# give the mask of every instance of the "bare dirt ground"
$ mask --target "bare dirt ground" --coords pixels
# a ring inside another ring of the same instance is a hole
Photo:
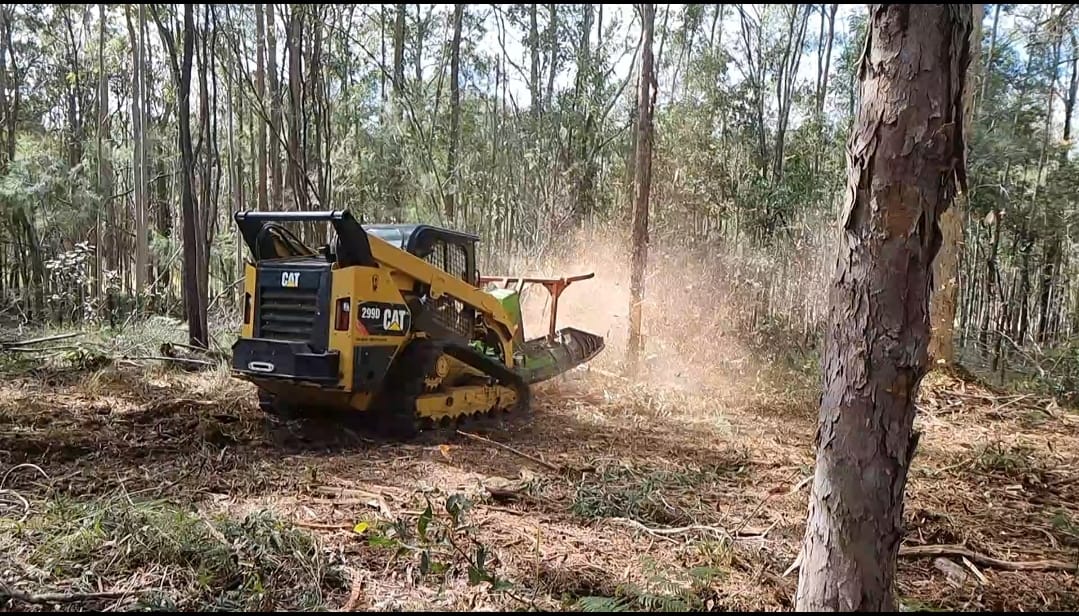
[[[518,451],[456,433],[430,435],[409,444],[384,443],[333,427],[268,424],[256,408],[254,390],[219,371],[188,373],[173,368],[117,366],[94,371],[13,375],[0,384],[0,608],[131,609],[142,606],[194,609],[483,610],[790,610],[798,574],[789,570],[798,553],[806,510],[816,412],[813,392],[743,384],[735,389],[634,386],[608,373],[579,371],[537,387],[533,417],[495,427],[461,428]],[[1005,395],[951,376],[934,374],[925,381],[916,428],[923,432],[911,472],[905,516],[907,535],[899,566],[899,595],[908,609],[1079,610],[1079,415],[1030,396]],[[968,557],[934,547],[925,555],[911,548],[940,545],[965,547]]]

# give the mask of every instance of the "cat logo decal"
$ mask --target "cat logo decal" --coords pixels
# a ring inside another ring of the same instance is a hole
[[[300,272],[282,272],[281,283],[281,287],[294,288],[299,286]]]
[[[383,311],[383,329],[389,332],[404,332],[407,315],[407,311],[403,309],[387,309]]]

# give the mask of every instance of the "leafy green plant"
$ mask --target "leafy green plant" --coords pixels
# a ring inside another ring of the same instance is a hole
[[[487,547],[475,537],[467,515],[473,504],[464,494],[456,493],[447,497],[441,508],[436,507],[429,497],[425,496],[425,508],[412,524],[401,518],[385,524],[368,534],[368,545],[395,550],[395,559],[411,554],[417,561],[419,575],[441,581],[452,575],[464,573],[472,586],[487,582],[494,591],[508,591],[514,586],[511,582],[499,576],[495,570],[495,564]]]

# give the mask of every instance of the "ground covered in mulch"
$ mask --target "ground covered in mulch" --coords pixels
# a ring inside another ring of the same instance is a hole
[[[266,421],[256,408],[254,390],[217,368],[191,373],[174,365],[147,362],[68,370],[13,371],[0,384],[0,607],[39,609],[306,609],[790,610],[797,583],[796,561],[806,512],[817,404],[813,391],[774,387],[774,376],[713,387],[668,378],[665,384],[634,385],[608,372],[580,370],[536,388],[533,416],[493,426],[478,424],[400,445],[325,425],[282,425]],[[916,428],[923,432],[908,486],[905,550],[899,565],[900,599],[908,609],[1079,610],[1079,415],[1031,395],[999,393],[955,376],[934,373],[925,381]]]

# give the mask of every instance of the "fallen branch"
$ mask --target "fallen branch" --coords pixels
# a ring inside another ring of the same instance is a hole
[[[30,463],[21,463],[8,470],[0,481],[0,488],[4,487],[9,477],[13,472],[22,468],[27,468],[34,469],[46,479],[48,480],[49,478],[48,474],[36,464]]]
[[[793,486],[787,494],[788,496],[796,493],[810,483],[814,479],[812,474],[802,479],[797,485]]]
[[[507,445],[497,442],[479,435],[457,430],[457,433],[475,440],[487,443],[495,446],[538,464],[556,473],[561,473],[564,469],[525,453]]]
[[[340,497],[333,499],[315,499],[327,504],[344,505],[350,505],[361,504],[375,509],[388,518],[393,518],[393,512],[381,494],[361,489],[322,485],[311,485],[308,490],[324,495]],[[354,498],[339,498],[343,496],[350,496]]]
[[[623,381],[627,382],[631,381],[627,377],[611,372],[605,370],[590,366],[588,366],[588,372],[594,372],[603,376],[614,379]]]
[[[84,335],[84,332],[74,332],[72,333],[62,334],[32,339],[15,341],[4,341],[0,342],[0,347],[20,347],[38,343],[54,341],[76,337]]]
[[[5,496],[10,496],[21,503],[24,512],[18,522],[21,523],[25,522],[28,517],[31,509],[28,501],[15,491],[7,489],[0,489],[0,497]],[[6,504],[1,499],[0,504]]]
[[[179,364],[195,364],[201,366],[214,366],[216,362],[203,359],[195,359],[188,357],[167,357],[155,355],[151,355],[146,357],[132,357],[132,359],[157,359],[161,361],[175,361]]]
[[[619,517],[609,518],[609,521],[620,523],[636,528],[654,536],[663,537],[668,537],[697,531],[710,533],[721,537],[730,538],[736,537],[749,538],[761,537],[768,531],[759,529],[740,530],[732,534],[726,530],[715,526],[699,525],[691,525],[680,527],[657,528],[649,527],[629,518]]]
[[[479,506],[486,510],[505,513],[513,515],[520,516],[524,515],[524,512],[508,508],[491,505],[481,504]]]
[[[792,564],[782,573],[782,577],[788,577],[792,573],[800,568],[801,562],[803,558],[804,549],[800,550],[796,558]]]
[[[506,489],[489,486],[484,486],[484,488],[495,501],[506,502],[518,500],[521,501],[527,501],[542,507],[550,506],[549,502],[518,490]]]
[[[913,558],[924,557],[959,556],[986,567],[1014,571],[1064,571],[1079,570],[1079,562],[1071,563],[1055,560],[1050,560],[1015,562],[996,559],[970,550],[958,545],[925,545],[923,546],[906,546],[899,548],[899,557]],[[784,573],[784,577],[801,567],[802,553],[799,554],[795,561]]]
[[[349,568],[350,576],[352,580],[352,587],[348,601],[342,609],[342,611],[347,612],[355,611],[360,599],[362,588],[362,584],[359,573],[355,569]]]
[[[32,463],[22,463],[13,467],[6,472],[0,480],[0,497],[9,496],[20,503],[23,508],[23,513],[18,521],[20,524],[24,522],[28,519],[30,513],[31,507],[28,501],[17,492],[13,490],[4,488],[10,475],[15,471],[21,468],[30,468],[37,471],[47,479],[49,479],[48,474],[38,466]],[[10,506],[10,503],[5,503],[0,499],[0,504],[5,504]]]
[[[316,530],[348,530],[354,527],[356,525],[344,523],[332,524],[298,521],[294,521],[293,524],[299,527]]]
[[[1019,570],[1028,571],[1060,571],[1079,570],[1079,562],[1071,563],[1055,560],[1049,560],[1018,562],[1000,560],[970,550],[958,545],[925,545],[923,546],[905,546],[900,548],[898,556],[911,558],[937,556],[959,556],[986,567],[1015,571]]]
[[[985,577],[977,568],[967,557],[963,557],[962,560],[965,566],[966,566],[971,570],[982,585],[987,585],[988,581]]]
[[[61,346],[53,346],[41,348],[35,347],[26,347],[18,346],[4,347],[2,350],[13,353],[51,353],[67,351],[78,349],[80,347],[73,345],[65,345]]]
[[[140,357],[124,358],[131,361],[150,360],[156,360],[168,362],[185,363],[190,364],[210,366],[213,366],[217,364],[211,361],[189,358],[172,357],[162,356],[144,356]]]
[[[124,597],[133,593],[129,592],[117,591],[80,593],[53,593],[31,594],[14,590],[0,583],[0,600],[9,599],[25,603],[46,605],[58,603],[68,603],[99,599],[115,599]]]

